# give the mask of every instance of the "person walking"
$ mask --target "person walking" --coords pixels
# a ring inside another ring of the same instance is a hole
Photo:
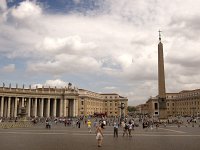
[[[123,131],[123,138],[125,134],[128,136],[128,127],[129,129],[128,123],[123,121],[122,123]]]
[[[91,130],[91,124],[92,124],[90,120],[88,120],[87,124],[89,132],[89,133],[93,132]]]
[[[77,121],[78,128],[80,128],[81,124],[80,120]]]
[[[101,125],[97,126],[96,131],[96,138],[98,146],[99,147],[103,146],[102,145],[103,138],[103,134],[102,130],[104,129],[104,125],[103,124],[99,124]]]
[[[114,137],[118,137],[118,127],[119,127],[117,122],[114,122]]]
[[[132,121],[130,120],[128,125],[128,129],[129,137],[132,137],[132,134],[131,134],[133,127]]]

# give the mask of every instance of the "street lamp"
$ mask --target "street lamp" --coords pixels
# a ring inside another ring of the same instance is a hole
[[[194,111],[196,108],[197,107],[190,107],[192,108],[189,108],[193,110],[192,123],[192,127],[194,127],[194,122],[195,118]]]
[[[120,112],[120,118],[121,120],[124,119],[124,112],[125,104],[122,102],[120,106],[119,106],[121,114]]]
[[[197,108],[195,107],[190,107],[192,108],[189,108],[193,110],[193,115],[192,113],[194,119],[194,110]]]

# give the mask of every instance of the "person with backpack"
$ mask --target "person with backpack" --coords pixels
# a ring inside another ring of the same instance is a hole
[[[124,137],[125,133],[128,137],[128,131],[129,127],[127,122],[124,122],[123,135]]]

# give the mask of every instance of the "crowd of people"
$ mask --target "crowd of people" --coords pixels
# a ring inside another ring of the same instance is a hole
[[[119,130],[122,131],[122,137],[132,137],[132,131],[134,131],[134,129],[140,125],[145,131],[149,129],[154,130],[152,129],[157,129],[160,127],[158,126],[166,127],[168,123],[169,124],[172,123],[177,124],[178,128],[179,126],[180,128],[184,121],[180,119],[178,120],[169,120],[169,119],[165,122],[158,122],[160,121],[154,119],[147,116],[139,117],[138,118],[128,117],[123,118],[123,119],[119,117],[92,117],[90,116],[86,117],[66,118],[32,118],[33,125],[38,123],[42,124],[45,123],[45,128],[50,129],[52,128],[52,124],[56,126],[58,124],[62,125],[62,124],[66,127],[79,128],[86,127],[88,131],[89,134],[94,133],[95,133],[98,147],[102,147],[103,136],[104,138],[103,132],[106,127],[106,126],[111,127],[113,127],[113,136],[114,138],[118,138],[119,134]],[[198,121],[193,119],[189,118],[185,124],[185,127],[188,127],[191,123],[193,128],[195,126],[193,125],[198,123]],[[0,122],[4,121],[1,117]]]

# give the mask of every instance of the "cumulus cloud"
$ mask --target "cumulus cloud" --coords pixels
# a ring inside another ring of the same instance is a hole
[[[6,10],[7,9],[7,5],[6,0],[0,0],[0,13],[2,10],[2,12]]]
[[[11,12],[12,16],[18,19],[34,18],[40,16],[42,14],[42,10],[40,6],[37,5],[33,2],[28,1],[24,1],[20,3],[19,6],[18,6],[11,10]]]
[[[68,87],[69,82],[66,82],[60,79],[55,79],[51,80],[47,80],[43,83],[38,83],[30,85],[34,88],[37,87],[39,88],[46,87],[51,87],[55,88],[53,87],[61,88]]]
[[[59,79],[55,79],[57,80],[47,80],[45,83],[46,86],[53,86],[60,87],[64,87],[68,85],[68,83]]]
[[[31,72],[35,72],[42,73],[40,72],[46,73],[50,73],[56,75],[67,73],[71,73],[74,74],[84,72],[90,73],[94,71],[98,71],[100,68],[101,64],[91,57],[83,57],[75,55],[62,54],[58,54],[54,59],[54,60],[42,62],[30,63],[28,65],[28,71]],[[88,68],[90,69],[87,69]]]
[[[59,52],[60,50],[69,51],[85,51],[90,50],[95,48],[96,46],[93,42],[83,43],[81,38],[79,37],[81,36],[69,36],[64,38],[59,38],[45,37],[42,43],[38,44],[36,47],[40,52],[41,50],[41,49],[45,51],[52,51]]]
[[[79,76],[78,80],[93,79],[88,85],[93,86],[88,88],[93,89],[94,84],[102,86],[95,90],[103,89],[107,90],[103,87],[116,87],[117,92],[125,95],[130,99],[130,103],[135,104],[141,102],[145,102],[149,96],[153,96],[157,94],[157,57],[158,29],[163,30],[162,35],[162,41],[164,45],[165,66],[166,78],[166,86],[167,92],[172,92],[185,89],[198,87],[198,81],[200,72],[198,71],[200,38],[197,36],[200,30],[199,23],[199,8],[200,2],[197,0],[190,1],[170,0],[161,1],[151,0],[148,1],[144,0],[104,0],[97,12],[95,9],[83,14],[76,11],[68,13],[49,13],[38,3],[34,1],[24,1],[13,7],[7,9],[6,0],[0,0],[0,10],[6,19],[0,23],[0,43],[1,47],[0,52],[2,57],[11,60],[23,60],[25,69],[21,71],[25,74],[37,74],[38,78],[44,74],[50,77],[58,76],[66,79]],[[74,3],[80,7],[83,2],[78,0],[74,0]],[[52,85],[62,81],[52,81]],[[106,85],[100,84],[106,79]],[[100,76],[106,77],[99,81]]]

